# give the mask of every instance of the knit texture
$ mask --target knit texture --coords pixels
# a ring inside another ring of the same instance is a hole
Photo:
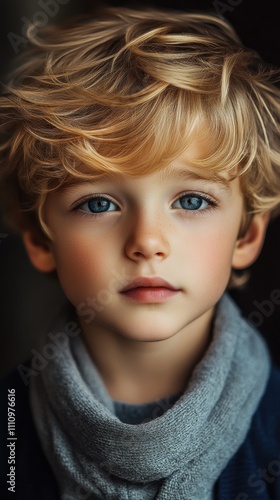
[[[212,496],[213,486],[221,472],[245,439],[252,417],[265,390],[270,370],[270,361],[263,339],[243,319],[235,305],[228,296],[224,295],[218,305],[213,330],[213,339],[204,357],[194,370],[186,391],[171,408],[158,418],[138,425],[132,425],[121,422],[114,413],[114,405],[99,375],[92,362],[80,336],[70,339],[66,346],[57,350],[57,354],[40,374],[32,380],[31,401],[33,415],[44,450],[60,486],[62,498],[66,500],[76,500],[80,498],[99,499],[141,500],[160,499],[209,500]],[[56,324],[56,331],[62,331],[65,324],[65,316],[59,318]]]

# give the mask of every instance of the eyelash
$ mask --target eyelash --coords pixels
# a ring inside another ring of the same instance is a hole
[[[189,210],[181,208],[177,208],[177,210],[181,210],[188,215],[191,211],[192,216],[202,215],[216,209],[219,205],[219,203],[211,197],[203,193],[195,192],[184,192],[172,202],[172,205],[177,201],[186,196],[196,198],[200,198],[208,203],[207,207],[201,210]],[[97,198],[101,198],[107,200],[113,204],[117,205],[117,203],[107,195],[99,194],[94,195],[86,196],[79,201],[71,210],[75,212],[80,212],[81,217],[98,217],[102,216],[106,213],[120,211],[118,210],[111,210],[98,213],[90,212],[86,212],[81,210],[81,206],[93,199]]]
[[[98,213],[90,212],[86,212],[82,210],[81,211],[81,206],[93,199],[100,198],[107,200],[112,203],[116,205],[117,205],[117,203],[107,195],[99,194],[94,194],[96,195],[87,196],[83,197],[72,209],[72,211],[76,212],[80,212],[81,216],[86,218],[89,217],[98,217],[102,216],[106,213],[109,211],[107,211]]]

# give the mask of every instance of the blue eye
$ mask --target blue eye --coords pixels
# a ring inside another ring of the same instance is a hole
[[[175,208],[179,208],[190,211],[196,211],[207,208],[207,206],[211,204],[211,203],[210,199],[209,201],[204,198],[201,196],[196,195],[192,194],[188,194],[180,197],[173,205]]]
[[[93,197],[82,203],[78,208],[86,212],[89,212],[97,214],[112,211],[118,210],[118,209],[117,205],[110,200],[104,197],[100,196],[96,197]]]

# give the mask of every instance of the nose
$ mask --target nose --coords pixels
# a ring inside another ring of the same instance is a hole
[[[156,259],[157,260],[163,260],[170,254],[170,246],[167,237],[167,229],[163,222],[159,217],[142,215],[134,218],[131,225],[125,247],[126,256],[135,261]]]

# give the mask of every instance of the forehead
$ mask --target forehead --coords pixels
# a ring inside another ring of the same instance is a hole
[[[175,181],[186,181],[190,180],[195,181],[201,181],[218,184],[220,188],[226,191],[230,189],[230,182],[237,176],[237,172],[231,173],[227,171],[221,172],[212,171],[208,169],[195,166],[196,158],[197,145],[193,145],[187,150],[159,172],[159,178],[164,181],[166,180]]]
[[[156,190],[157,186],[164,185],[175,185],[176,189],[181,187],[187,188],[188,183],[192,187],[199,189],[209,186],[214,187],[225,194],[230,193],[234,185],[239,186],[239,179],[231,175],[227,172],[218,173],[214,172],[210,172],[205,169],[194,167],[187,152],[182,154],[163,168],[147,173],[132,176],[121,172],[105,172],[102,174],[88,176],[84,179],[73,179],[63,185],[58,191],[71,191],[81,187],[87,188],[99,186],[103,189],[114,187],[125,187],[134,189],[135,185],[142,186],[148,186],[152,190]]]
[[[122,181],[128,185],[130,180],[136,179],[145,181],[146,177],[152,182],[168,183],[186,181],[202,181],[200,182],[215,184],[225,191],[229,190],[230,184],[239,174],[239,168],[235,166],[228,168],[213,161],[213,156],[208,163],[209,153],[208,145],[204,133],[200,134],[196,133],[186,147],[178,151],[172,156],[159,161],[148,154],[142,155],[140,149],[137,160],[138,165],[130,161],[120,162],[117,166],[110,163],[110,159],[102,165],[92,159],[89,165],[81,163],[74,169],[66,174],[63,181],[55,190],[63,191],[74,185],[109,183],[119,185]]]

